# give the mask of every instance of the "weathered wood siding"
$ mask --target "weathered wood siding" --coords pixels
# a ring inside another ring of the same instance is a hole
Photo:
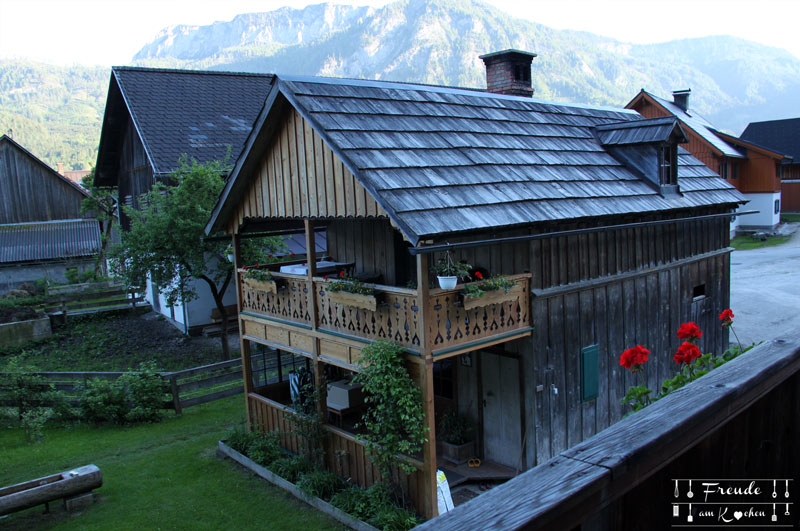
[[[776,159],[760,153],[751,150],[747,150],[748,158],[741,163],[740,176],[741,183],[737,184],[734,180],[728,180],[744,193],[754,193],[779,191],[781,188],[781,180],[778,176]]]
[[[245,218],[271,217],[302,218],[385,217],[385,213],[341,161],[297,111],[292,108],[287,110],[255,177],[250,184],[232,219],[231,232],[235,232]]]
[[[781,212],[800,212],[800,179],[793,182],[787,182],[785,179],[782,183],[781,192]]]
[[[153,170],[148,159],[142,142],[131,120],[129,119],[124,135],[119,160],[118,178],[119,188],[119,199],[122,204],[138,209],[140,196],[148,192],[154,184]],[[130,227],[130,219],[120,211],[122,229],[127,231]]]
[[[20,148],[11,141],[3,140],[0,144],[0,224],[70,219],[93,218],[88,214],[81,214],[80,209],[81,203],[85,196],[64,178],[58,175],[56,171]]]
[[[399,232],[393,229],[388,219],[369,220],[348,219],[331,221],[327,229],[327,251],[332,258],[341,262],[355,262],[356,271],[382,277],[378,283],[389,285],[404,285],[413,271],[413,263],[409,254],[405,252]]]
[[[618,403],[629,387],[637,384],[618,363],[620,353],[640,343],[653,352],[645,374],[648,385],[655,389],[663,379],[673,376],[675,364],[671,357],[679,344],[675,332],[682,322],[693,320],[705,331],[700,344],[702,352],[722,352],[729,343],[718,322],[718,314],[729,305],[729,234],[727,217],[646,227],[638,227],[495,246],[486,246],[456,251],[456,257],[495,274],[531,271],[533,290],[531,320],[534,331],[531,338],[504,344],[505,352],[520,355],[523,380],[526,424],[524,468],[528,468],[577,443],[621,419],[626,410]],[[580,349],[595,344],[599,347],[599,397],[582,404],[580,396]],[[474,419],[480,416],[477,393],[468,409]],[[475,389],[468,370],[459,372],[466,388]],[[581,228],[572,224],[563,229]]]

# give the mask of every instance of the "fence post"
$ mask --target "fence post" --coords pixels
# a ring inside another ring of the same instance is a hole
[[[181,405],[177,380],[176,376],[172,375],[170,378],[170,382],[171,390],[173,398],[173,404],[176,414],[182,414],[182,410]]]

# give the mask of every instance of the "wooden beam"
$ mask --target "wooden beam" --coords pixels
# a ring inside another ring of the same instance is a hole
[[[309,293],[309,312],[311,320],[312,332],[316,332],[318,326],[317,309],[317,296],[314,284],[314,278],[316,274],[316,244],[313,221],[306,219],[304,224],[306,248],[307,282]],[[312,342],[312,357],[314,385],[320,395],[317,403],[318,417],[323,425],[327,420],[327,397],[323,363],[320,359],[320,341],[315,333]]]
[[[432,518],[438,515],[437,489],[436,474],[437,470],[436,457],[435,417],[433,383],[432,337],[428,333],[427,328],[432,318],[431,298],[429,292],[429,255],[420,253],[417,257],[417,281],[418,303],[421,309],[420,344],[420,354],[425,364],[420,367],[421,373],[420,386],[426,425],[428,429],[428,441],[423,447],[423,457],[424,505],[422,509],[426,518]]]
[[[237,306],[237,317],[239,328],[241,360],[245,402],[246,416],[249,430],[251,417],[250,402],[247,398],[248,394],[254,391],[253,387],[250,343],[244,336],[244,325],[240,311],[242,306],[241,301],[242,294],[241,287],[241,278],[238,270],[242,266],[241,253],[241,236],[237,233],[232,236],[233,261],[234,273],[234,283],[236,290]]]

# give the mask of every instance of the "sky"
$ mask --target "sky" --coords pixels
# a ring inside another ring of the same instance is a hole
[[[177,24],[203,25],[232,19],[236,14],[269,11],[288,5],[297,9],[323,1],[291,0],[44,0],[0,0],[0,58],[26,58],[54,64],[111,65],[128,64],[135,53],[154,38],[162,28]],[[797,34],[800,17],[800,0],[484,0],[509,14],[558,29],[582,30],[635,44],[652,43],[684,38],[725,34],[788,50],[800,59],[800,39]],[[335,3],[382,7],[388,0],[331,0]]]

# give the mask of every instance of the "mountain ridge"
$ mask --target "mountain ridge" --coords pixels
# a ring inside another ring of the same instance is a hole
[[[751,121],[793,117],[800,114],[793,103],[800,100],[800,60],[787,51],[728,36],[714,36],[643,45],[632,44],[582,31],[556,30],[532,21],[518,19],[479,1],[435,0],[400,0],[379,8],[318,4],[299,9],[285,7],[269,12],[240,14],[230,20],[202,26],[178,25],[167,27],[137,52],[130,64],[136,66],[262,72],[373,79],[472,88],[485,88],[485,75],[480,54],[514,47],[539,54],[533,63],[532,78],[536,99],[622,107],[642,89],[669,99],[671,90],[692,88],[691,108],[719,128],[737,134]],[[0,131],[5,131],[13,121],[21,143],[43,150],[33,152],[50,163],[63,162],[76,169],[94,164],[88,145],[96,150],[109,72],[104,77],[90,67],[58,67],[53,77],[44,66],[0,61]],[[27,69],[37,74],[31,77],[20,74]],[[74,93],[92,96],[72,98]]]

